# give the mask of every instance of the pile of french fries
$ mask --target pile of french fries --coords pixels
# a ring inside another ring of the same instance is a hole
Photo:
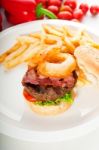
[[[0,63],[4,63],[3,64],[6,69],[10,69],[22,63],[26,63],[29,65],[34,66],[34,67],[44,59],[46,58],[48,61],[49,57],[52,58],[56,55],[54,54],[56,54],[60,52],[65,53],[70,53],[73,55],[76,48],[77,47],[81,45],[90,45],[98,49],[99,49],[99,44],[95,42],[94,41],[90,35],[83,29],[77,30],[72,29],[67,26],[58,27],[51,25],[47,24],[43,24],[45,25],[42,25],[42,30],[39,32],[33,33],[26,35],[19,36],[16,40],[16,44],[12,47],[2,54],[0,56]]]

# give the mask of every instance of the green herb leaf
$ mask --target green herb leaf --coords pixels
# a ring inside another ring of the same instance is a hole
[[[44,15],[52,19],[57,19],[57,16],[52,12],[44,8],[43,9],[42,3],[39,3],[36,8],[36,14],[37,18],[39,18],[43,15]]]

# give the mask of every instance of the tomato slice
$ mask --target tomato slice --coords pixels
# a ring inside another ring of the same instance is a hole
[[[23,95],[25,98],[27,100],[31,102],[35,102],[37,100],[29,94],[28,94],[26,90],[23,90]]]

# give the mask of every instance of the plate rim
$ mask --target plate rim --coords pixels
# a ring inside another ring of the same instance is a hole
[[[88,133],[93,130],[99,126],[99,117],[97,117],[81,125],[75,126],[77,127],[72,127],[71,129],[67,129],[56,131],[30,131],[26,129],[22,129],[18,127],[8,124],[5,123],[7,122],[2,122],[2,120],[0,126],[0,131],[1,133],[18,139],[27,141],[44,142],[53,142],[58,141],[69,140],[73,138],[80,137],[78,136],[84,135]],[[52,24],[54,24],[59,23],[60,25],[64,23],[66,24],[64,25],[69,25],[75,27],[83,28],[92,34],[99,36],[97,33],[95,33],[88,27],[87,26],[77,22],[72,22],[64,20],[56,20],[50,19],[52,20],[42,20],[34,21],[17,25],[4,30],[0,33],[0,37],[1,39],[3,35],[4,36],[9,32],[13,32],[13,30],[18,30],[18,28],[22,28],[21,27],[30,25],[47,23]],[[20,131],[20,133],[18,136],[18,131]],[[8,132],[12,130],[13,129],[13,132]],[[29,135],[28,136],[28,137],[25,136]],[[47,136],[48,138],[45,137]],[[11,130],[9,130],[10,128]],[[23,135],[24,133],[24,137]]]

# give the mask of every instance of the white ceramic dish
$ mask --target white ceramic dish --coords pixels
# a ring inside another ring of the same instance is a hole
[[[4,72],[4,68],[0,67],[0,112],[1,110],[0,119],[0,132],[6,135],[23,140],[29,141],[46,142],[51,142],[56,141],[67,140],[86,134],[94,129],[98,126],[99,126],[99,92],[98,88],[92,86],[80,88],[77,92],[78,92],[78,96],[73,105],[69,110],[62,114],[58,116],[50,117],[45,117],[39,116],[31,112],[31,111],[25,104],[23,99],[22,92],[21,80],[23,75],[24,75],[26,68],[26,66],[22,65],[9,72]],[[44,20],[42,21],[35,21],[28,23],[27,23],[12,27],[0,33],[0,50],[5,50],[9,48],[14,43],[16,38],[20,35],[38,31],[41,29],[42,24],[46,23],[49,24],[59,25],[59,26],[63,25],[67,25],[74,28],[84,28],[96,39],[94,40],[98,40],[99,36],[94,33],[92,33],[90,29],[88,29],[84,26],[78,23],[71,22],[59,20]]]

